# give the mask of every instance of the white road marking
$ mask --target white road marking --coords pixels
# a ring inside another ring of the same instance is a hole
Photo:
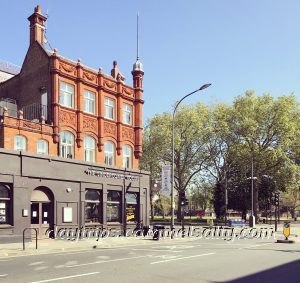
[[[249,248],[264,246],[273,244],[275,243],[266,243],[262,244],[252,245],[241,248],[239,249],[251,249]]]
[[[227,242],[226,243],[218,244],[209,243],[198,245],[196,245],[200,247],[201,246],[207,247],[205,246],[243,246],[246,244],[238,244]]]
[[[99,261],[87,263],[80,264],[67,266],[66,267],[70,268],[75,267],[91,265],[98,264],[106,263],[110,262],[114,262],[128,260],[142,258],[148,257],[146,256],[138,256],[136,257],[132,257],[116,259],[108,260]]]
[[[89,273],[81,274],[69,276],[57,278],[49,279],[39,281],[29,282],[32,283],[37,283],[50,282],[62,280],[72,278],[87,276],[92,275],[98,274],[101,272],[93,272]]]
[[[4,278],[8,276],[8,274],[2,274],[1,276],[0,274],[0,278]]]
[[[206,254],[196,255],[192,256],[184,257],[169,259],[160,261],[152,262],[149,264],[155,264],[168,262],[173,261],[187,259],[199,257],[211,255],[217,254],[215,253],[208,253]]]
[[[110,258],[110,256],[98,256],[95,258],[106,260]],[[76,261],[76,263],[77,263],[77,262]]]
[[[161,247],[169,250],[170,252],[170,250],[179,249],[187,249],[194,248],[194,246],[184,245],[173,245],[171,246],[161,246]],[[158,248],[156,247],[151,247],[154,248]]]
[[[180,255],[176,256],[177,255],[149,255],[149,257],[155,258],[168,259],[172,259],[180,257]]]
[[[168,249],[169,250],[159,249],[132,249],[135,251],[151,251],[166,252],[181,252],[179,251],[175,251]]]
[[[64,264],[66,265],[74,265],[78,263],[78,261],[74,260],[73,261],[69,261]]]
[[[33,266],[40,265],[44,263],[45,262],[42,261],[38,262],[34,262],[27,265],[29,266]]]
[[[0,259],[0,262],[12,261],[12,259]]]

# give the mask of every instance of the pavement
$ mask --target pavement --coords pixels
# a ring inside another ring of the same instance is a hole
[[[77,240],[66,240],[50,239],[38,240],[38,250],[35,246],[35,241],[25,243],[25,250],[23,250],[23,243],[10,243],[0,244],[0,259],[8,257],[12,257],[43,254],[58,253],[99,249],[123,248],[138,245],[153,245],[152,235],[147,237],[114,237],[100,238],[97,240],[96,238]],[[291,235],[288,239],[297,242],[295,243],[300,243],[300,224],[296,224],[291,226]],[[277,239],[283,240],[285,238],[282,233],[283,229],[283,224],[279,224],[276,235],[271,237],[270,241],[276,242]],[[171,243],[181,241],[182,237],[180,235],[171,240],[169,236],[164,239],[158,240]],[[268,228],[268,229],[275,228],[271,225],[256,225],[257,231]],[[193,240],[200,235],[191,235],[193,237],[186,237],[185,241]],[[201,234],[200,237],[210,239],[213,235],[209,235],[206,230],[204,237]],[[243,228],[235,228],[234,232],[238,235]],[[198,229],[202,229],[202,233],[207,227],[201,227]],[[178,225],[177,229],[181,229]],[[191,227],[197,228],[197,226],[193,226]],[[214,227],[209,228],[214,230]],[[247,231],[250,231],[247,226]],[[187,230],[190,227],[186,227]]]

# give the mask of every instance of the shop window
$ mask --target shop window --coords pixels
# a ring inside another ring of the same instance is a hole
[[[14,137],[14,150],[21,151],[26,151],[27,145],[27,141],[25,137],[23,136],[18,135]]]
[[[59,85],[60,85],[59,98],[60,103],[63,107],[64,106],[71,108],[74,108],[74,85],[64,82],[61,81]]]
[[[122,222],[121,219],[121,206],[122,208],[121,196],[122,196],[120,192],[116,191],[108,191],[107,200],[107,222]]]
[[[115,157],[114,159],[115,153],[115,146],[113,142],[109,141],[108,141],[104,143],[104,147],[105,163],[107,165],[115,165]]]
[[[37,145],[37,153],[40,154],[48,155],[48,142],[45,140],[38,140]]]
[[[115,102],[114,100],[107,97],[105,97],[105,118],[112,120],[114,120],[114,116]]]
[[[123,106],[123,123],[128,125],[132,125],[132,106],[128,104],[124,103]]]
[[[126,221],[129,223],[135,223],[139,222],[139,214],[138,195],[137,193],[133,193],[129,192],[131,193],[126,193]]]
[[[71,133],[67,131],[65,131],[60,133],[60,156],[66,158],[71,158],[71,160],[74,156],[74,135]]]
[[[102,216],[101,195],[101,191],[99,190],[91,189],[87,189],[85,193],[85,222],[88,223],[101,223],[102,221]]]
[[[85,161],[91,162],[95,162],[96,143],[95,139],[89,136],[85,136],[84,141],[85,159]]]
[[[84,112],[92,114],[95,114],[95,100],[96,94],[93,92],[88,90],[84,90]]]
[[[123,148],[123,167],[127,168],[131,168],[132,166],[132,150],[131,146],[127,145],[124,145]]]
[[[12,208],[11,201],[12,203],[11,191],[8,185],[0,184],[0,225],[3,224],[11,224],[12,215],[11,214],[11,206]]]

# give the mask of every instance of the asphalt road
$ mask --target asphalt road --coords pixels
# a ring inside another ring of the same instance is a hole
[[[83,251],[55,254],[23,256],[0,259],[0,282],[107,282],[229,282],[300,282],[300,243],[292,244],[278,244],[271,240],[237,240],[233,242],[227,242],[223,240],[184,239],[173,241],[152,241],[145,245],[140,245],[122,248]]]

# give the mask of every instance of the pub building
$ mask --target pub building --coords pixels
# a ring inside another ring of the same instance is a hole
[[[0,63],[0,243],[18,241],[22,240],[22,233],[25,228],[37,228],[39,238],[44,238],[47,229],[72,228],[125,229],[134,228],[138,225],[148,225],[150,205],[149,198],[149,173],[139,169],[139,160],[142,154],[142,143],[143,67],[138,57],[132,68],[133,87],[126,85],[124,76],[120,73],[117,62],[113,61],[113,67],[110,75],[104,74],[101,68],[97,70],[84,66],[79,59],[75,62],[60,55],[56,49],[48,50],[45,46],[45,18],[38,5],[29,19],[30,35],[30,44],[21,69]]]

